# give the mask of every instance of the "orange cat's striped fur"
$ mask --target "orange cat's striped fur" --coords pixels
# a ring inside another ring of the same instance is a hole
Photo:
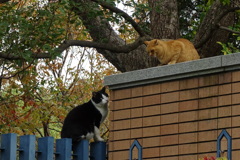
[[[160,61],[161,65],[169,64],[173,64],[181,62],[189,61],[199,59],[200,57],[198,53],[191,42],[189,40],[185,39],[170,40],[166,41],[155,39],[153,40],[144,42],[147,46],[147,48],[146,49],[149,55],[152,56],[156,57]]]

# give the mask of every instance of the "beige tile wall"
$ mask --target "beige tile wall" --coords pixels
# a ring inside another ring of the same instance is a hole
[[[216,156],[216,140],[222,129],[226,129],[233,138],[233,145],[232,160],[237,160],[240,156],[240,71],[226,73],[173,81],[119,90],[112,90],[110,94],[111,98],[110,109],[111,109],[110,118],[111,122],[110,126],[109,155],[109,160],[125,160],[129,158],[129,147],[136,138],[143,147],[143,159],[160,160],[197,160],[205,155]],[[223,141],[222,145],[227,144]],[[136,153],[132,154],[137,157]]]

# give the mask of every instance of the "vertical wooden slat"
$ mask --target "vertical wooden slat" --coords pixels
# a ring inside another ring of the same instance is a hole
[[[90,144],[90,160],[106,160],[106,142],[94,142]]]
[[[89,141],[87,140],[81,140],[74,149],[73,151],[74,155],[74,158],[72,159],[77,160],[88,160],[89,158]]]
[[[39,138],[38,141],[38,156],[37,154],[38,160],[53,160],[54,152],[54,138],[52,137],[42,137],[44,138]]]
[[[0,160],[16,160],[16,156],[17,144],[17,135],[13,133],[9,133],[11,134],[3,134],[1,137],[1,155]]]
[[[20,160],[31,160],[35,159],[35,135],[27,135],[23,136],[20,136],[20,145],[19,149],[20,151],[19,155]]]
[[[64,138],[62,139],[57,139],[56,142],[56,160],[70,160],[71,158],[72,141],[72,139],[68,138]]]

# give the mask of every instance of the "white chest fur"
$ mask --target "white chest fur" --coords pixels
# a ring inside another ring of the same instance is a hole
[[[98,109],[102,116],[101,122],[99,123],[102,123],[106,118],[108,114],[108,96],[107,98],[104,94],[103,96],[102,94],[103,98],[101,102],[97,104],[92,100],[91,100],[95,107]]]
[[[107,105],[101,108],[97,107],[97,108],[100,112],[102,114],[102,118],[100,123],[102,123],[106,118],[108,114],[108,109]]]

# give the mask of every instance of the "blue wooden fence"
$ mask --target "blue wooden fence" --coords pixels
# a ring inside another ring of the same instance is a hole
[[[85,140],[80,141],[76,148],[72,152],[72,141],[70,138],[56,139],[56,145],[54,145],[54,137],[47,137],[39,138],[36,145],[36,139],[35,135],[27,135],[19,137],[19,143],[17,143],[17,135],[13,133],[9,134],[2,134],[1,137],[0,156],[0,160],[17,160],[15,159],[24,160],[32,160],[36,159],[41,160],[72,160],[70,159],[77,160],[106,160],[106,142],[97,142],[91,143],[89,148],[89,141]],[[90,150],[90,155],[89,153]]]
[[[17,157],[20,160],[32,160],[36,159],[41,160],[72,160],[70,159],[77,160],[107,160],[106,142],[94,142],[89,145],[89,141],[85,140],[80,141],[76,147],[72,152],[72,141],[70,138],[58,139],[56,140],[56,144],[54,147],[54,138],[50,137],[38,138],[37,148],[36,145],[36,136],[32,135],[19,136],[19,143],[17,143],[17,135],[13,133],[8,134],[2,134],[0,144],[0,160],[16,160]],[[227,156],[228,160],[232,160],[232,138],[224,128],[217,139],[217,157],[220,157],[221,149],[221,141],[225,136],[228,144],[227,149]],[[134,148],[136,147],[138,151],[138,160],[142,160],[142,152],[143,148],[137,140],[134,140],[129,150],[129,160],[132,160],[132,153]]]

